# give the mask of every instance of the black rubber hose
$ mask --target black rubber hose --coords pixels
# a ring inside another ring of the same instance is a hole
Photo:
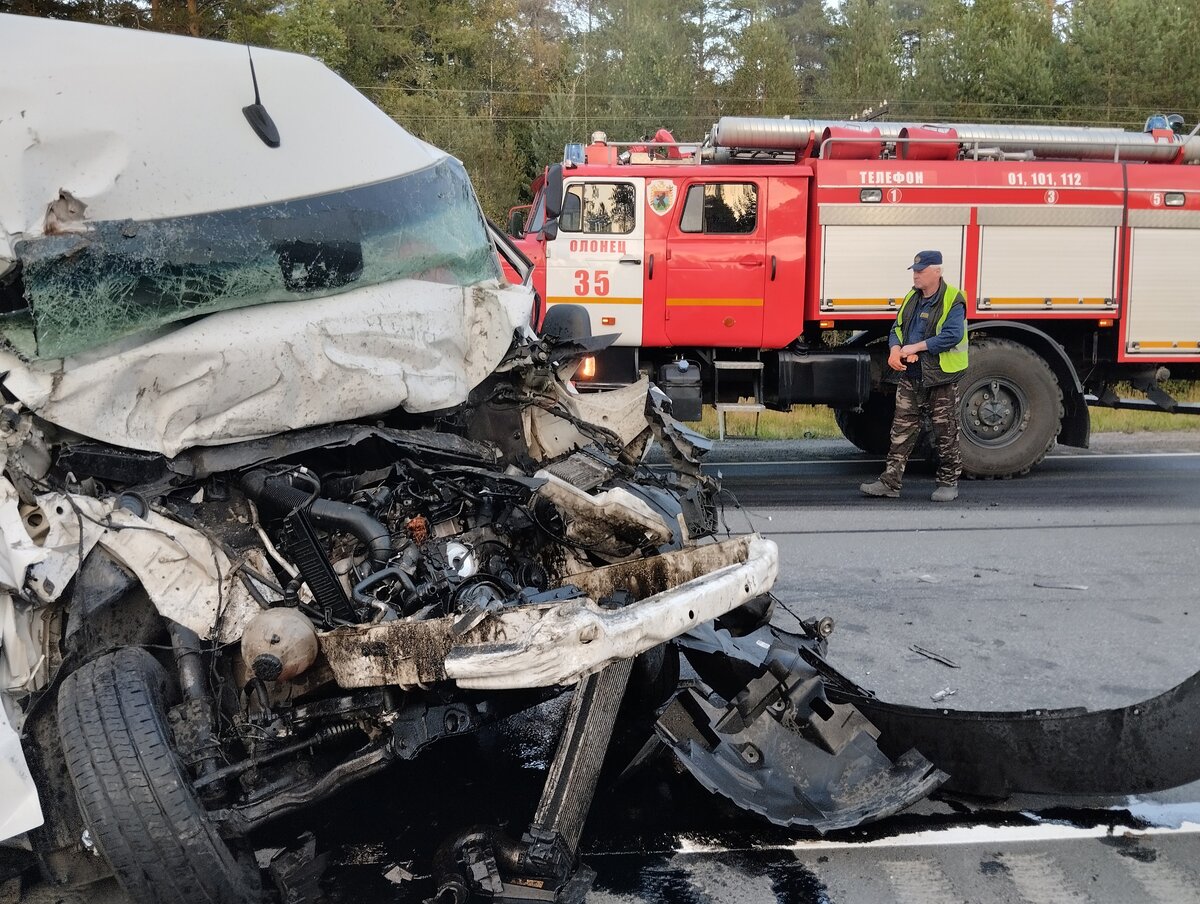
[[[370,560],[375,567],[383,568],[395,553],[395,548],[385,526],[361,508],[351,504],[316,497],[307,507],[308,516],[318,526],[344,530],[354,535],[368,547]],[[256,470],[246,474],[241,481],[242,488],[257,501],[267,504],[281,514],[286,514],[305,506],[312,494],[290,485],[286,479],[263,470]]]

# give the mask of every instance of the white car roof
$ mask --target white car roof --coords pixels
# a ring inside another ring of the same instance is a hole
[[[0,234],[39,235],[47,207],[63,190],[87,204],[89,220],[154,219],[236,208],[318,194],[389,179],[433,165],[447,155],[409,134],[356,90],[316,60],[292,53],[142,31],[0,14]],[[255,101],[249,58],[253,58],[261,101],[279,130],[280,148],[267,147],[247,122],[242,109]]]

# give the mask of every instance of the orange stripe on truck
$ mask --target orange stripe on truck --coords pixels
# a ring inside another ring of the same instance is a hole
[[[552,296],[547,299],[547,305],[566,304],[599,305],[603,304],[626,305],[639,305],[643,304],[643,299],[636,297],[585,297],[563,296],[556,297]]]
[[[668,306],[710,306],[733,307],[763,307],[763,298],[669,298],[665,301]]]
[[[982,300],[982,306],[1038,306],[1043,307],[1050,306],[1061,307],[1077,305],[1104,305],[1112,301],[1108,298],[1098,297],[1052,297],[1048,299],[1044,297],[987,297]]]

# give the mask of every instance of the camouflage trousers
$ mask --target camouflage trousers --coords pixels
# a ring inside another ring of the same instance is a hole
[[[927,414],[931,422],[937,459],[936,481],[940,485],[955,485],[961,475],[959,386],[954,382],[926,389],[922,384],[911,380],[906,376],[901,378],[896,394],[896,407],[890,435],[890,448],[881,482],[893,489],[900,490],[906,464],[916,445],[923,426],[923,419]]]

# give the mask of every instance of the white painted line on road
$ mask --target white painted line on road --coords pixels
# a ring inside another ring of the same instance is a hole
[[[1187,457],[1200,456],[1200,452],[1180,451],[1165,452],[1121,453],[1094,452],[1090,453],[1067,453],[1057,454],[1053,453],[1048,457],[1054,459],[1090,459],[1103,458],[1107,459],[1116,458],[1154,458]]]
[[[807,460],[785,460],[704,462],[703,466],[708,469],[718,469],[725,467],[779,465],[812,465],[883,464],[887,459],[842,458],[841,459]],[[1051,454],[1047,460],[1104,459],[1129,459],[1195,457],[1200,456],[1200,452],[1174,452],[1114,453],[1095,452],[1091,453],[1077,453]]]
[[[934,847],[953,844],[1000,843],[1069,840],[1109,837],[1139,837],[1157,835],[1200,834],[1200,824],[1185,820],[1178,826],[1155,826],[1139,829],[1120,826],[1083,827],[1054,823],[1020,826],[999,826],[983,825],[923,831],[859,842],[850,842],[827,839],[804,839],[782,844],[757,845],[744,850],[779,850],[802,851],[827,850],[852,850],[866,848]],[[719,846],[707,841],[681,836],[678,840],[678,853],[715,853],[744,849]]]
[[[909,861],[882,861],[878,866],[886,875],[894,893],[896,904],[959,904],[964,899],[955,890],[953,884],[937,864],[924,860]]]
[[[1009,869],[1007,874],[1024,900],[1041,904],[1087,904],[1094,899],[1085,892],[1073,887],[1067,875],[1047,853],[1025,854],[1001,853],[1001,860]]]
[[[1200,900],[1200,889],[1188,874],[1159,856],[1152,862],[1142,862],[1135,858],[1128,858],[1124,864],[1127,871],[1131,873],[1147,894],[1145,900],[1151,904],[1177,904],[1181,902]]]

